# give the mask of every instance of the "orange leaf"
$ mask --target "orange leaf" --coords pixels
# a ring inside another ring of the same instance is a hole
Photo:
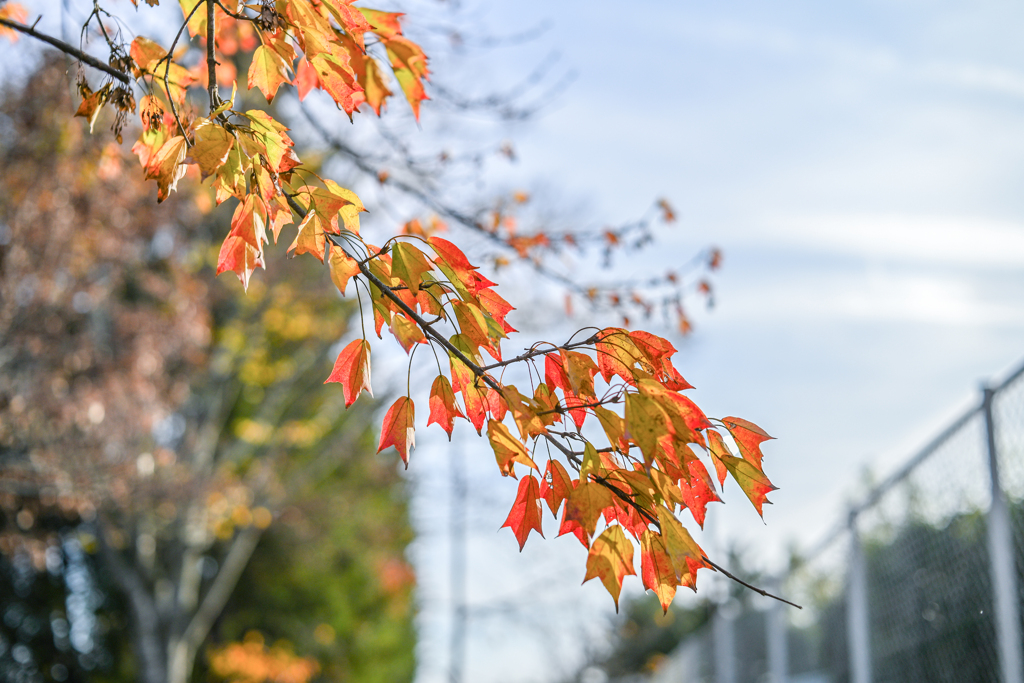
[[[745,494],[752,503],[760,516],[763,518],[762,504],[771,504],[766,497],[769,492],[777,490],[759,469],[746,459],[725,455],[719,457]]]
[[[339,382],[343,384],[346,408],[352,404],[364,389],[372,396],[372,391],[370,383],[370,347],[368,342],[363,339],[358,339],[353,341],[342,350],[337,359],[331,374],[324,383]]]
[[[403,396],[397,399],[387,412],[384,419],[378,453],[388,447],[393,445],[399,453],[404,463],[408,468],[409,452],[415,445],[414,414],[414,403],[410,398]]]
[[[246,290],[251,275],[255,268],[264,266],[260,251],[246,242],[243,238],[228,234],[219,252],[216,275],[226,271],[235,271]]]
[[[557,518],[558,509],[571,493],[574,487],[572,480],[563,466],[557,460],[549,460],[546,468],[545,475],[540,484],[540,496],[544,498],[553,515]]]
[[[248,89],[259,88],[266,98],[268,103],[272,102],[279,88],[282,83],[291,82],[288,73],[291,67],[280,54],[264,45],[260,45],[254,52],[248,73]]]
[[[318,87],[319,83],[315,68],[304,58],[299,61],[294,80],[294,83],[300,102],[303,101],[310,91],[314,88]]]
[[[447,432],[450,441],[455,417],[464,417],[455,400],[455,396],[449,381],[444,375],[439,375],[434,381],[431,389],[429,401],[430,413],[427,425],[437,423]]]
[[[612,498],[613,494],[604,486],[595,482],[582,480],[570,494],[566,504],[565,519],[579,523],[588,536],[592,536],[595,530],[597,520],[605,509],[613,504]]]
[[[760,443],[773,438],[756,425],[743,419],[732,417],[724,417],[722,421],[736,442],[742,456],[757,469],[763,472],[762,461],[763,455],[760,450]]]
[[[639,447],[644,456],[646,463],[650,464],[655,458],[661,448],[659,440],[670,432],[668,415],[655,399],[642,394],[627,393],[625,404],[625,422],[631,438]]]
[[[426,344],[427,342],[425,335],[418,325],[403,314],[396,314],[391,317],[390,330],[407,354],[408,354],[415,344]]]
[[[214,123],[207,119],[201,119],[196,123],[195,132],[195,143],[188,153],[188,158],[199,166],[203,178],[213,175],[227,160],[235,142],[234,136],[222,126]]]
[[[583,546],[589,550],[590,546],[590,538],[585,529],[575,520],[568,519],[566,510],[563,510],[563,516],[557,536],[561,536],[567,534],[572,534],[580,541]]]
[[[413,245],[403,242],[396,242],[392,247],[392,276],[398,278],[401,284],[407,286],[414,296],[418,294],[423,274],[432,270],[433,266],[424,254]]]
[[[329,226],[321,216],[314,210],[310,210],[298,226],[298,231],[292,243],[287,250],[291,255],[296,256],[305,253],[311,253],[323,263],[327,246],[327,241],[325,230]]]
[[[698,569],[705,566],[703,551],[693,539],[689,532],[669,510],[662,506],[658,506],[657,513],[661,530],[661,536],[666,550],[680,585],[685,585],[696,591],[696,577]]]
[[[730,456],[732,455],[722,437],[717,431],[708,430],[709,452],[713,463],[721,486],[724,487],[725,478],[727,473],[727,469],[721,459],[722,456]]]
[[[593,379],[598,371],[598,367],[593,360],[587,355],[579,352],[562,350],[561,355],[571,390],[574,395],[586,398],[595,398],[594,383]]]
[[[399,19],[404,13],[390,13],[377,10],[362,8],[358,8],[370,25],[372,31],[382,38],[390,38],[396,35],[401,35],[401,31]]]
[[[500,470],[503,476],[515,476],[513,464],[518,463],[539,471],[539,469],[527,453],[525,445],[519,439],[515,438],[504,424],[492,419],[488,421],[487,433]]]
[[[516,499],[507,518],[501,528],[508,527],[512,529],[522,551],[530,531],[535,529],[543,538],[542,521],[542,507],[538,492],[538,483],[536,478],[531,474],[522,479],[519,485]]]
[[[357,262],[351,258],[339,247],[332,247],[329,259],[330,275],[332,280],[342,295],[344,296],[348,280],[360,272]]]
[[[677,586],[679,582],[662,538],[654,532],[647,530],[640,536],[641,554],[641,575],[644,586],[654,592],[657,596],[665,614],[675,595]]]
[[[176,183],[184,176],[186,169],[184,162],[187,151],[187,143],[183,136],[178,135],[169,139],[149,161],[146,175],[147,179],[156,179],[158,184],[158,202],[162,202],[169,196],[169,192],[176,189]]]
[[[621,526],[615,525],[606,529],[594,542],[590,549],[587,561],[587,572],[583,583],[595,578],[599,578],[613,598],[618,611],[618,600],[623,580],[626,575],[635,575],[633,564],[633,543],[626,538]]]

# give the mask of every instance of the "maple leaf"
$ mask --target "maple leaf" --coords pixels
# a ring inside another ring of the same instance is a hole
[[[268,103],[272,102],[281,84],[292,82],[289,76],[290,66],[280,54],[265,45],[260,45],[253,54],[248,74],[248,89],[258,88],[265,96]]]
[[[479,434],[486,416],[485,392],[477,386],[475,373],[453,355],[450,360],[452,383],[454,390],[463,395],[467,416]]]
[[[414,413],[414,403],[408,396],[402,396],[395,401],[386,413],[383,423],[378,453],[390,446],[394,446],[399,453],[407,469],[409,461],[409,451],[415,446]]]
[[[262,110],[249,110],[244,113],[245,117],[249,119],[251,128],[262,141],[265,147],[269,163],[273,171],[277,173],[284,173],[299,165],[299,160],[293,150],[294,144],[286,132],[289,129]]]
[[[330,226],[316,211],[311,210],[307,212],[305,217],[298,226],[298,231],[292,243],[288,248],[288,252],[295,256],[305,253],[311,253],[322,262],[324,261],[327,242],[325,229]]]
[[[588,536],[592,536],[595,530],[597,521],[604,509],[612,505],[612,493],[603,485],[581,479],[577,485],[570,494],[565,508],[565,520],[579,523]]]
[[[709,430],[708,435],[709,446],[708,450],[715,468],[719,480],[720,486],[724,487],[725,478],[727,474],[727,469],[721,459],[724,456],[730,456],[732,455],[722,437],[717,431]]]
[[[408,354],[415,344],[426,344],[427,342],[425,335],[418,325],[403,314],[393,314],[390,325],[390,330],[404,350]]]
[[[736,442],[742,456],[757,469],[763,472],[762,463],[763,456],[760,450],[760,443],[773,438],[756,425],[743,419],[732,417],[726,417],[721,420]]]
[[[657,506],[657,513],[662,539],[680,585],[685,585],[696,591],[696,576],[698,569],[705,566],[703,551],[693,539],[689,532],[669,510],[662,506]]]
[[[399,23],[399,19],[404,13],[394,13],[371,9],[362,8],[358,8],[369,24],[372,31],[382,38],[391,38],[396,35],[401,35],[401,28]]]
[[[640,394],[631,394],[626,394],[625,421],[630,436],[639,447],[645,458],[645,462],[649,464],[654,460],[660,449],[659,439],[669,431],[668,416],[663,408],[653,398]]]
[[[522,551],[530,531],[535,529],[543,538],[541,501],[538,492],[538,481],[532,474],[528,474],[520,481],[516,499],[502,528],[508,527],[512,529]]]
[[[618,612],[618,600],[623,580],[626,575],[635,575],[633,564],[634,545],[626,538],[621,526],[613,525],[606,529],[592,544],[587,560],[587,571],[583,583],[595,578],[600,578],[604,586],[612,596]]]
[[[418,294],[423,274],[433,269],[433,265],[422,252],[413,245],[403,242],[396,242],[392,247],[392,275],[400,280],[414,295]]]
[[[515,476],[513,464],[518,463],[539,471],[537,466],[527,453],[525,445],[518,439],[514,437],[505,425],[493,419],[488,420],[487,433],[500,470],[503,476]]]
[[[665,614],[674,598],[679,581],[667,550],[661,536],[647,529],[640,537],[641,557],[641,576],[644,586],[654,592],[658,598]]]
[[[455,397],[449,380],[443,375],[439,375],[433,382],[429,399],[430,413],[427,425],[437,423],[447,432],[450,441],[455,417],[465,417],[455,401]]]
[[[721,455],[720,459],[763,519],[762,504],[771,504],[766,497],[769,492],[777,489],[758,468],[746,459],[727,455]]]
[[[184,136],[177,135],[169,139],[149,161],[146,171],[146,178],[157,180],[158,188],[158,202],[162,202],[169,196],[169,192],[175,190],[177,182],[183,177],[186,171],[184,161],[188,148]]]
[[[557,518],[558,509],[568,497],[574,488],[572,480],[563,466],[557,460],[549,459],[545,471],[545,475],[540,484],[540,496],[544,498],[553,515]]]
[[[259,250],[252,246],[241,237],[229,234],[223,243],[219,253],[216,274],[219,275],[224,272],[231,271],[236,273],[246,290],[251,275],[257,267],[265,267]]]
[[[226,161],[235,143],[235,137],[222,126],[218,125],[207,119],[201,119],[196,122],[194,144],[188,153],[188,159],[199,166],[203,178],[213,175]]]
[[[324,383],[336,382],[342,383],[345,399],[346,408],[352,404],[364,389],[372,396],[372,390],[370,382],[370,345],[365,339],[356,339],[347,345],[338,356],[331,374]]]
[[[332,247],[329,259],[330,277],[340,292],[344,297],[347,284],[350,278],[359,274],[359,270],[358,263],[347,255],[340,247]]]
[[[302,102],[311,90],[319,86],[319,82],[315,68],[304,58],[299,61],[294,80],[298,99]]]

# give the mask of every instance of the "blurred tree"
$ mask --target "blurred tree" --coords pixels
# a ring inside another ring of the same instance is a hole
[[[59,113],[71,107],[65,65],[53,60],[0,105],[3,175],[0,196],[0,581],[0,674],[7,680],[100,680],[185,681],[210,631],[219,643],[239,639],[253,627],[317,657],[323,672],[355,680],[409,679],[412,671],[411,574],[402,553],[411,536],[402,489],[391,457],[368,457],[370,403],[353,409],[343,420],[344,398],[321,385],[330,363],[329,348],[344,334],[350,309],[318,281],[327,274],[300,261],[282,264],[275,279],[252,283],[249,297],[239,298],[211,278],[217,250],[202,214],[213,206],[186,189],[160,209],[118,146],[95,137]],[[244,599],[228,604],[239,580],[245,585]]]

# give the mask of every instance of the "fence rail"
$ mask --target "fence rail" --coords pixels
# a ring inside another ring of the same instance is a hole
[[[659,683],[1024,683],[1024,630],[1021,617],[1024,600],[1024,364],[997,385],[982,389],[980,401],[906,462],[904,466],[871,490],[795,568],[777,580],[777,586],[806,607],[799,613],[781,606],[718,609],[709,628],[685,641],[654,678]]]

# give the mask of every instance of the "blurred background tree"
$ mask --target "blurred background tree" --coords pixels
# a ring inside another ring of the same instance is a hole
[[[404,489],[391,456],[372,456],[368,403],[345,413],[341,393],[321,390],[331,362],[330,347],[344,335],[350,308],[339,304],[323,271],[295,261],[282,262],[239,297],[232,284],[212,278],[217,246],[203,213],[215,210],[185,185],[160,209],[134,164],[107,136],[90,136],[82,121],[67,121],[72,83],[64,59],[49,60],[21,89],[4,93],[0,114],[0,357],[0,680],[100,680],[183,681],[192,677],[195,658],[210,646],[211,661],[249,633],[245,646],[315,664],[288,670],[351,680],[409,680],[413,674],[412,573],[402,554],[411,537]],[[244,680],[241,672],[203,665],[196,672],[204,677]],[[248,673],[268,680],[282,672],[267,669]]]

